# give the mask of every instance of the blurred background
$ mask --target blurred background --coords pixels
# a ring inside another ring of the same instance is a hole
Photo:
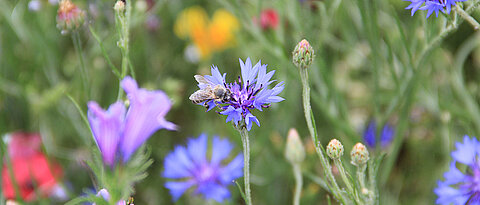
[[[174,1],[160,0],[134,0],[132,4],[132,20],[130,34],[130,57],[137,81],[141,87],[164,90],[175,103],[166,118],[181,128],[176,132],[160,130],[146,142],[152,152],[153,164],[148,170],[149,177],[135,186],[135,204],[173,204],[160,173],[163,169],[163,158],[177,145],[185,145],[188,137],[196,137],[203,133],[225,137],[236,144],[235,153],[241,153],[241,138],[230,123],[225,123],[225,117],[191,103],[187,98],[197,89],[194,74],[210,74],[210,65],[216,65],[222,73],[227,73],[227,81],[233,81],[241,74],[238,59],[250,58],[268,65],[267,70],[276,70],[274,79],[286,82],[285,90],[279,95],[286,99],[261,112],[253,113],[260,119],[261,127],[253,126],[251,133],[251,179],[254,204],[291,204],[295,182],[290,165],[283,156],[288,129],[295,128],[299,131],[307,152],[307,158],[302,164],[304,182],[301,204],[326,204],[328,194],[314,181],[314,176],[322,176],[323,172],[308,133],[302,107],[300,78],[297,69],[291,61],[291,52],[299,41],[306,37],[315,50],[316,57],[309,71],[313,111],[321,142],[324,147],[334,137],[344,144],[346,156],[356,142],[363,142],[364,132],[370,122],[376,121],[376,132],[380,136],[384,125],[392,126],[392,140],[385,146],[369,147],[371,155],[386,153],[379,175],[380,204],[433,204],[436,197],[432,191],[447,169],[454,143],[465,135],[478,136],[480,129],[479,96],[480,36],[465,22],[441,42],[426,56],[424,52],[429,44],[445,27],[447,20],[444,16],[425,18],[427,12],[419,11],[413,16],[405,8],[410,3],[402,1],[302,0],[243,0],[221,1],[193,0]],[[84,113],[87,109],[85,104],[92,99],[105,108],[117,100],[118,81],[102,51],[107,53],[113,66],[120,67],[121,61],[113,9],[114,1],[99,0],[73,1],[80,9],[86,10],[85,23],[77,30],[90,84],[83,88],[79,57],[72,40],[72,33],[62,35],[56,24],[58,4],[55,0],[0,0],[0,135],[20,131],[40,133],[44,152],[50,159],[59,163],[64,172],[60,180],[66,189],[67,198],[73,198],[95,188],[90,171],[83,161],[90,156],[89,152],[95,145],[89,128],[82,120],[79,112],[68,96],[76,100]],[[184,195],[175,204],[204,204],[201,198],[190,193],[189,197]],[[243,204],[236,186],[231,186],[232,199],[224,204]],[[349,155],[343,158],[349,163]]]

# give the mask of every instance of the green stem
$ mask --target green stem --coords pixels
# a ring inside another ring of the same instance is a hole
[[[295,186],[295,191],[293,204],[296,205],[300,205],[300,200],[301,192],[303,184],[303,180],[301,170],[301,168],[299,164],[292,164],[295,178],[296,185]]]
[[[86,68],[84,60],[83,53],[82,45],[80,37],[79,32],[75,30],[75,31],[72,32],[72,39],[78,58],[80,62],[81,71],[82,83],[83,86],[85,91],[87,92],[87,98],[89,95],[90,91],[88,87],[89,84],[88,79],[88,72]]]
[[[467,13],[457,4],[456,8],[455,6],[457,12],[461,17],[472,25],[475,30],[478,30],[476,29],[480,28],[480,24],[471,16]]]
[[[350,179],[347,174],[346,170],[345,170],[340,158],[336,159],[334,159],[334,163],[340,174],[342,179],[344,182],[347,188],[349,195],[351,195],[352,199],[358,202],[359,202],[356,191],[355,191]]]
[[[125,78],[130,66],[130,71],[133,78],[135,78],[135,74],[133,69],[130,65],[129,56],[129,26],[131,18],[131,0],[125,0],[125,13],[122,11],[116,11],[116,21],[117,31],[119,34],[119,38],[118,45],[121,51],[122,57],[121,73],[120,74],[121,79]],[[117,100],[123,99],[123,94],[120,82],[118,91]]]
[[[356,172],[357,178],[359,182],[362,193],[364,189],[366,189],[365,181],[365,177],[366,165],[359,165]]]
[[[240,126],[236,128],[239,132],[241,136],[243,146],[244,164],[244,181],[245,191],[246,203],[247,205],[251,205],[252,203],[251,197],[249,168],[250,152],[249,141],[249,137],[248,132],[245,126]]]
[[[308,80],[308,68],[299,68],[302,84],[302,89],[303,87],[302,93],[304,112],[309,132],[316,148],[317,155],[319,156],[321,164],[324,169],[325,176],[328,180],[329,185],[332,189],[331,191],[338,200],[345,204],[345,200],[339,187],[335,180],[335,179],[331,170],[331,166],[330,165],[325,157],[321,144],[318,139],[315,129],[313,121],[312,112],[310,101],[310,88]]]

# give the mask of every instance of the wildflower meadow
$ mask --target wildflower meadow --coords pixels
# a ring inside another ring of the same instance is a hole
[[[449,205],[480,204],[480,17],[479,0],[149,0],[0,0],[0,205],[38,204],[153,205],[173,204],[202,205],[224,204],[229,205],[329,205],[333,204],[358,205],[435,204]]]

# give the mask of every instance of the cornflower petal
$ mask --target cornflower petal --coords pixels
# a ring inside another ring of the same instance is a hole
[[[170,194],[172,195],[174,201],[177,201],[184,192],[195,184],[195,182],[190,180],[189,181],[179,182],[167,182],[165,183],[165,187],[170,190]]]
[[[189,139],[188,144],[188,153],[191,159],[195,162],[197,162],[202,164],[206,162],[207,141],[207,136],[206,134],[202,134],[196,139]]]
[[[217,149],[212,150],[211,163],[212,165],[216,165],[220,164],[221,161],[228,157],[228,156],[233,148],[233,145],[226,139],[220,139],[219,137],[215,136],[213,139],[213,144],[211,145]]]
[[[108,111],[103,110],[96,102],[92,101],[88,103],[88,118],[92,133],[94,137],[96,144],[101,152],[104,163],[110,166],[113,166],[115,162],[117,154],[117,150],[121,137],[123,131],[123,127],[125,112],[125,107],[122,103],[118,102],[113,104],[109,107]]]
[[[252,68],[252,64],[250,58],[247,58],[244,64],[240,58],[239,60],[241,67],[241,72],[243,83],[243,88],[245,89],[247,85],[248,84],[253,85],[255,82],[255,78],[258,72],[258,70],[261,64],[260,61],[254,66]]]
[[[451,155],[455,161],[468,165],[472,165],[475,161],[475,157],[479,152],[479,143],[475,138],[471,139],[467,136],[464,136],[464,143],[457,142],[455,145],[456,147],[456,151],[453,151]]]
[[[242,176],[243,158],[240,153],[229,165],[225,166],[221,164],[231,151],[232,146],[228,140],[214,137],[212,144],[212,156],[210,161],[205,159],[207,151],[206,147],[208,143],[206,135],[202,134],[198,139],[190,139],[187,147],[180,146],[176,148],[174,152],[168,155],[165,161],[163,176],[172,179],[181,179],[184,181],[171,181],[164,184],[169,190],[175,202],[185,191],[191,187],[196,187],[194,193],[203,195],[207,199],[213,199],[220,202],[230,197],[230,193],[226,186],[232,184],[232,180]],[[174,164],[175,160],[182,166]],[[175,171],[180,171],[182,174],[176,174]],[[203,157],[197,157],[192,155],[198,155]]]
[[[250,131],[254,121],[260,128],[260,124],[257,118],[250,113],[246,113],[248,114],[245,117],[245,121],[247,128],[248,131]]]
[[[238,108],[236,109],[232,106],[228,106],[228,108],[224,111],[219,113],[227,116],[226,122],[232,121],[232,119],[235,124],[238,124],[239,120],[240,122],[242,118],[242,108]]]
[[[161,91],[149,91],[144,89],[138,88],[137,83],[131,77],[127,76],[122,80],[121,84],[126,93],[130,101],[130,106],[127,114],[124,134],[124,138],[121,145],[121,150],[123,154],[123,161],[126,162],[137,148],[138,149],[153,133],[159,129],[176,130],[176,125],[165,120],[164,117],[171,107],[171,103],[167,95]]]
[[[211,76],[207,75],[204,77],[212,84],[209,84],[213,87],[215,87],[217,85],[223,85],[225,81],[226,72],[223,75],[219,72],[218,67],[214,66],[211,66],[211,71],[212,75]],[[206,86],[207,85],[202,86],[201,87],[199,83],[199,85],[200,89],[204,89]]]

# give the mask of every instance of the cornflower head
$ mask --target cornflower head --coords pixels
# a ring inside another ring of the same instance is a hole
[[[186,55],[189,60],[195,62],[201,60],[207,59],[215,52],[221,51],[234,45],[235,41],[234,33],[241,27],[236,17],[225,9],[216,10],[211,20],[209,18],[203,7],[194,6],[196,7],[191,7],[184,10],[178,16],[174,26],[174,32],[179,38],[192,40],[192,45],[188,46],[186,50]]]
[[[411,9],[411,15],[413,16],[416,11],[420,9],[421,10],[428,10],[428,12],[426,18],[428,18],[434,11],[435,13],[437,18],[440,11],[446,14],[449,14],[451,10],[451,7],[456,5],[456,2],[462,2],[467,0],[403,0],[406,1],[410,1],[411,3],[410,5],[405,8],[406,9]],[[420,6],[425,5],[422,7]]]
[[[194,194],[201,194],[206,199],[213,199],[219,203],[230,197],[230,192],[226,186],[233,184],[233,180],[243,176],[243,157],[240,153],[229,163],[225,165],[221,162],[225,162],[234,146],[226,139],[221,139],[215,135],[213,139],[211,155],[210,159],[207,159],[207,151],[208,139],[207,135],[203,134],[197,138],[188,140],[188,146],[177,146],[174,151],[167,155],[164,162],[165,169],[162,176],[173,180],[166,182],[165,187],[169,189],[174,201],[178,200],[185,191],[192,187],[195,187]]]
[[[70,31],[74,30],[78,28],[84,23],[85,17],[85,11],[82,10],[69,0],[61,0],[59,4],[59,8],[57,14],[56,21],[57,19],[57,26],[61,31],[62,34],[66,34]]]
[[[132,78],[128,76],[121,81],[121,85],[127,94],[130,104],[127,112],[124,104],[121,102],[117,102],[111,105],[106,112],[97,103],[92,101],[88,103],[88,118],[93,135],[97,145],[103,157],[104,163],[112,167],[121,155],[123,162],[127,162],[133,153],[155,132],[160,129],[176,130],[176,126],[172,123],[165,120],[165,116],[171,107],[171,103],[167,95],[163,92],[158,90],[154,91],[149,91],[138,87],[136,81]]]
[[[275,71],[266,72],[267,64],[261,64],[260,60],[256,65],[252,66],[250,58],[247,58],[245,62],[239,59],[241,70],[241,77],[239,76],[237,81],[230,83],[225,82],[226,73],[221,74],[216,66],[211,67],[211,75],[201,76],[196,76],[200,90],[191,95],[190,99],[198,104],[207,107],[207,112],[217,106],[221,110],[220,114],[227,115],[226,122],[233,121],[238,126],[239,122],[244,122],[249,131],[254,123],[260,126],[260,121],[250,112],[255,109],[261,111],[265,108],[269,108],[271,104],[285,100],[281,97],[277,96],[284,88],[283,81],[277,84],[271,89],[267,87],[276,80],[271,79]],[[212,96],[199,102],[193,100],[198,92],[212,92]],[[222,96],[217,95],[214,88],[225,88]]]
[[[368,125],[364,133],[363,138],[365,143],[368,147],[375,148],[377,145],[377,140],[380,140],[380,146],[383,150],[389,146],[393,139],[395,131],[394,132],[394,127],[387,123],[384,125],[381,131],[379,138],[377,136],[377,125],[375,121],[376,120],[372,120]]]
[[[480,204],[480,142],[475,138],[471,138],[468,136],[464,136],[463,143],[459,142],[456,143],[456,150],[451,153],[453,160],[450,164],[450,170],[444,173],[445,181],[438,181],[438,186],[433,190],[438,197],[436,201],[437,204]],[[461,164],[466,168],[464,172],[457,168],[457,164]]]

